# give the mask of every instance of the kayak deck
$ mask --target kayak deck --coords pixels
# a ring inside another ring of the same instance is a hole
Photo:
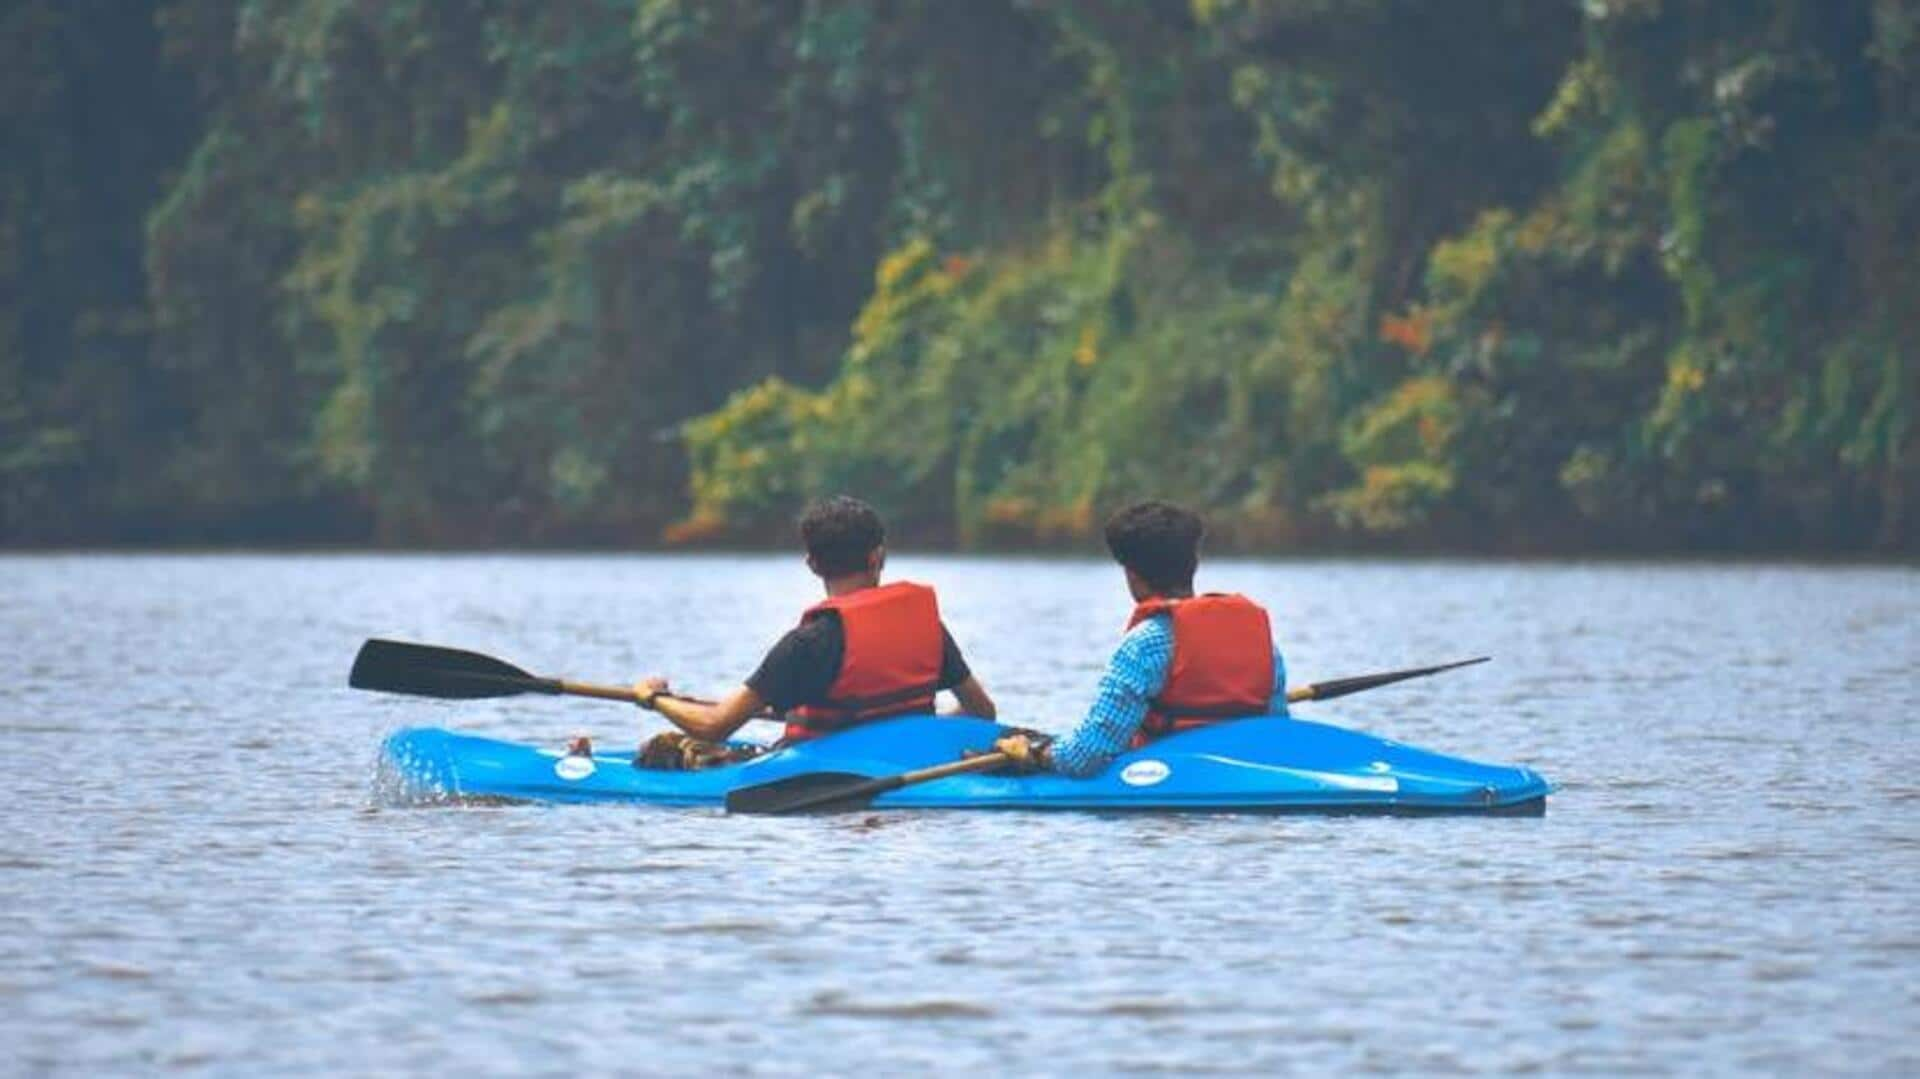
[[[1472,761],[1423,750],[1365,733],[1286,717],[1236,720],[1183,732],[1124,754],[1093,778],[969,774],[950,777],[884,794],[872,803],[875,809],[937,808],[1116,811],[1541,814],[1552,785],[1529,768]],[[767,754],[747,762],[691,772],[634,768],[627,755],[564,756],[560,750],[430,728],[405,729],[389,736],[382,749],[382,768],[408,799],[720,806],[730,790],[809,772],[830,771],[882,776],[955,760],[964,752],[985,750],[1007,729],[979,719],[912,716],[876,723]]]

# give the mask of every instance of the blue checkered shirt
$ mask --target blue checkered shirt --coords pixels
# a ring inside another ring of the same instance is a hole
[[[1094,700],[1085,719],[1073,731],[1054,742],[1052,753],[1055,771],[1078,778],[1094,774],[1127,748],[1147,715],[1150,701],[1161,692],[1167,677],[1173,646],[1170,615],[1159,614],[1142,621],[1125,635],[1098,684]],[[1269,707],[1270,715],[1287,716],[1285,663],[1277,646],[1274,650],[1274,694]]]

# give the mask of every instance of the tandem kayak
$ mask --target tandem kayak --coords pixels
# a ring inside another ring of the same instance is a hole
[[[1122,755],[1093,778],[961,774],[890,792],[874,800],[874,809],[988,809],[1116,811],[1541,814],[1552,784],[1529,768],[1483,763],[1431,752],[1361,732],[1290,718],[1249,718],[1185,731]],[[388,736],[381,755],[384,777],[404,800],[459,800],[721,806],[729,791],[805,773],[826,771],[884,776],[957,760],[965,751],[985,751],[1006,728],[981,719],[911,716],[876,723],[778,750],[744,763],[691,772],[635,768],[626,755],[567,756],[563,751],[433,728],[406,729]]]

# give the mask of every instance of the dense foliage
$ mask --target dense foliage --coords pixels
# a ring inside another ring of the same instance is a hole
[[[1920,545],[1920,8],[1905,0],[638,0],[20,0],[0,15],[6,172],[0,183],[0,538],[618,542],[768,537],[806,495],[840,488],[873,497],[910,534],[973,543],[1075,541],[1117,500],[1150,492],[1204,504],[1225,536],[1259,550],[1299,542],[1509,549],[1894,549]]]

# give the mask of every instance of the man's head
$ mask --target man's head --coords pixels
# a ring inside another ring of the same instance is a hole
[[[884,564],[884,527],[877,512],[865,502],[848,496],[836,495],[811,503],[798,520],[799,529],[807,554],[808,567],[817,575],[826,580],[869,572],[877,577]]]
[[[1148,500],[1125,507],[1110,518],[1105,527],[1105,540],[1114,558],[1126,569],[1130,588],[1136,601],[1157,595],[1191,595],[1204,524],[1195,513],[1164,501]]]

